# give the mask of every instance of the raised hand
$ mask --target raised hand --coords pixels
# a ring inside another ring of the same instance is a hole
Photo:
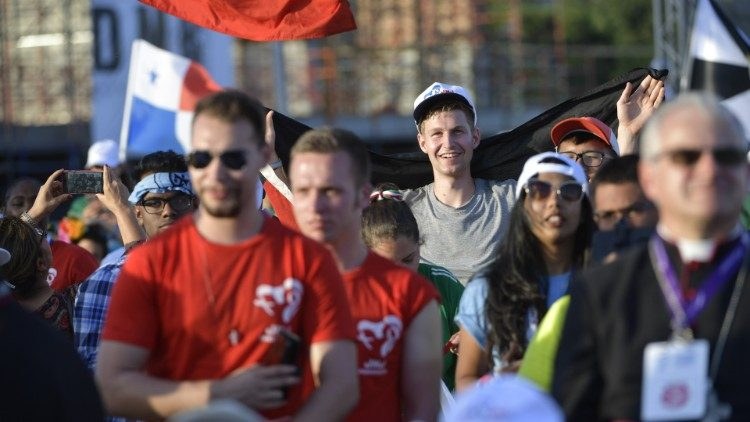
[[[51,174],[40,188],[33,205],[27,214],[38,222],[46,218],[61,204],[71,199],[73,194],[64,193],[64,189],[62,179],[63,169],[59,169]]]
[[[635,136],[643,127],[648,119],[664,100],[665,89],[664,82],[647,75],[635,90],[633,84],[628,82],[617,103],[617,115],[619,122],[617,135],[621,155],[633,154],[637,152],[634,140]]]

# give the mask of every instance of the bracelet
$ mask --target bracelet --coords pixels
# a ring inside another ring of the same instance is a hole
[[[22,212],[19,217],[23,222],[27,224],[33,229],[36,234],[42,238],[46,238],[47,234],[46,230],[40,227],[36,220],[32,217],[26,212]]]
[[[281,167],[282,167],[282,161],[279,159],[278,159],[274,161],[267,164],[273,169],[274,170],[275,170]]]
[[[30,225],[34,227],[37,227],[38,225],[35,219],[32,217],[26,212],[22,212],[19,217],[21,220]]]

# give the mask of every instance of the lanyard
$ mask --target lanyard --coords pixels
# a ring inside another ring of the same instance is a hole
[[[675,333],[683,332],[688,328],[717,292],[731,279],[731,275],[737,271],[742,261],[748,246],[748,236],[744,233],[740,241],[719,264],[716,268],[701,285],[693,301],[688,301],[683,295],[674,269],[670,263],[662,240],[657,236],[653,236],[650,242],[650,249],[657,272],[657,278],[672,315],[672,326]]]

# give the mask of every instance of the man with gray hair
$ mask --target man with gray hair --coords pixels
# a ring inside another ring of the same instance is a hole
[[[657,232],[647,244],[625,253],[615,262],[583,273],[571,289],[571,301],[556,361],[553,392],[570,420],[693,420],[750,420],[750,402],[745,399],[750,386],[750,367],[744,364],[750,349],[750,297],[745,290],[750,264],[750,236],[740,227],[739,218],[742,201],[747,190],[750,170],[746,157],[747,145],[737,119],[712,96],[688,93],[661,107],[646,125],[640,151],[639,178],[646,196],[657,206],[659,217]]]

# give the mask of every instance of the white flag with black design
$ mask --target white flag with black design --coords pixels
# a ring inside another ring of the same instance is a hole
[[[723,104],[732,110],[741,121],[745,129],[746,136],[750,141],[750,71],[749,67],[750,49],[750,41],[741,29],[733,23],[714,0],[699,0],[695,14],[690,47],[690,62],[683,80],[683,86],[691,90],[703,90],[713,92],[723,100]]]

